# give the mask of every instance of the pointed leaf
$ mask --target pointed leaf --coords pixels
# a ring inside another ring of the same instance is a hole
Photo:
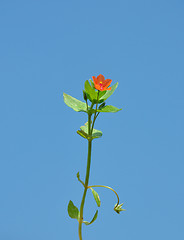
[[[94,84],[94,83],[90,78],[89,80],[91,84],[91,87],[95,89]]]
[[[79,219],[79,211],[77,207],[75,206],[74,205],[72,201],[70,200],[69,204],[68,205],[68,213],[71,218],[75,219]]]
[[[113,106],[109,105],[108,105],[102,108],[97,110],[97,112],[110,112],[114,113],[119,111],[123,109],[119,109]]]
[[[98,207],[100,207],[101,203],[98,193],[92,188],[91,189],[92,193],[96,202]]]
[[[88,80],[86,80],[85,83],[85,92],[89,95],[89,99],[90,101],[97,100],[97,92],[95,90],[90,84]]]
[[[87,112],[87,110],[86,103],[83,102],[78,100],[75,98],[74,98],[71,96],[65,93],[63,93],[64,100],[65,104],[74,110],[78,112]]]
[[[107,90],[105,94],[104,95],[100,97],[101,98],[99,99],[104,101],[111,96],[117,87],[118,86],[118,82],[112,86],[111,89],[112,90]]]
[[[89,225],[93,223],[97,218],[98,214],[98,210],[97,210],[92,220],[90,221],[92,222],[83,221],[83,223],[86,223],[84,224]]]

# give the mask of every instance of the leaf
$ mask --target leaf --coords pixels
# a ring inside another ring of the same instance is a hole
[[[68,213],[71,218],[76,219],[78,220],[79,218],[79,212],[78,208],[74,205],[72,201],[70,199],[68,206]]]
[[[101,203],[98,193],[92,188],[91,189],[92,193],[96,202],[98,207],[100,207]]]
[[[85,223],[87,225],[89,225],[93,223],[97,218],[98,214],[98,210],[97,210],[92,220],[90,221],[92,222],[84,221],[82,222]]]
[[[81,130],[78,130],[77,133],[83,137],[87,139],[89,138],[88,131],[88,121],[85,125],[80,127]],[[93,138],[100,138],[102,136],[102,132],[100,130],[94,129],[93,128],[92,137]]]
[[[78,112],[87,112],[87,110],[86,103],[83,102],[78,100],[75,98],[74,98],[71,96],[65,93],[63,93],[64,100],[65,104],[74,110]]]
[[[85,83],[85,92],[88,94],[89,98],[90,101],[97,100],[97,92],[95,90],[90,84],[88,80],[86,80]]]
[[[89,80],[91,84],[91,87],[95,89],[94,84],[94,83],[90,78]]]
[[[114,92],[118,85],[118,82],[112,86],[111,89],[112,90],[107,90],[104,95],[101,96],[99,100],[103,100],[104,101],[111,96]]]
[[[99,101],[101,102],[105,101],[103,98],[103,96],[108,92],[106,91],[110,91],[108,90],[104,91],[100,91],[99,94]]]
[[[123,109],[117,109],[119,108],[110,105],[106,105],[108,106],[104,106],[103,108],[97,110],[97,112],[110,112],[114,113],[119,111]]]
[[[98,138],[102,137],[102,132],[100,130],[94,129],[93,128],[92,138]]]
[[[78,130],[77,133],[82,137],[86,139],[90,138],[89,137],[89,135],[87,134],[85,134],[87,133],[82,130]]]
[[[80,129],[88,135],[88,122],[86,122],[85,125],[80,127]]]

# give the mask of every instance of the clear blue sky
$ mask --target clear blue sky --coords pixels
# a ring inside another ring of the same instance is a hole
[[[83,228],[84,240],[101,239],[135,240],[184,239],[183,221],[184,217],[184,107],[184,2],[180,0],[139,0],[126,0],[60,1],[52,0],[12,1],[0,0],[0,7],[0,123],[0,240],[47,240],[78,239],[77,230],[77,221],[70,219],[67,214],[67,206],[70,199],[79,207],[83,189],[75,177],[78,170],[84,179],[86,165],[87,143],[75,133],[87,120],[85,113],[76,113],[64,104],[62,96],[63,91],[81,100],[85,80],[101,74],[115,82],[119,81],[119,87],[107,103],[122,108],[122,112],[102,114],[97,121],[96,128],[103,131],[103,138],[94,140],[90,184],[106,184],[116,189],[127,211],[119,215],[112,211],[117,198],[109,190],[97,189],[102,202],[97,220],[93,225]],[[97,208],[90,192],[87,197],[84,214],[86,220],[90,220]]]

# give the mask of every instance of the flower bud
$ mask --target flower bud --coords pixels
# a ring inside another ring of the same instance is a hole
[[[87,95],[85,91],[83,89],[83,97],[86,102],[87,100]]]
[[[105,102],[104,102],[99,106],[99,110],[103,108],[105,106]]]

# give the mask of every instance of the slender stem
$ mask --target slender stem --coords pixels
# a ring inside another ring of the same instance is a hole
[[[82,240],[82,230],[83,216],[83,212],[85,200],[88,188],[89,188],[88,186],[90,170],[91,160],[92,141],[92,138],[91,138],[95,121],[98,115],[97,112],[98,102],[99,94],[99,90],[97,96],[96,110],[95,112],[93,122],[91,127],[91,115],[93,114],[88,113],[88,133],[89,137],[88,142],[88,154],[87,161],[86,176],[84,186],[84,190],[82,199],[80,207],[80,216],[78,222],[79,220],[78,234],[79,232],[79,239]],[[94,103],[92,103],[90,109],[93,109]],[[87,106],[87,111],[88,109],[88,104]],[[87,105],[87,100],[86,103]]]
[[[98,89],[97,100],[96,107],[93,121],[91,130],[91,134],[92,134],[94,126],[95,121],[97,117],[99,114],[100,113],[97,114],[98,105],[99,95],[100,91]]]
[[[93,186],[88,186],[88,188],[99,187],[103,187],[111,190],[116,194],[118,201],[116,205],[116,206],[119,205],[119,197],[116,191],[110,187],[109,186],[101,185],[91,185]]]
[[[80,213],[79,224],[78,231],[79,235],[79,239],[82,240],[82,228],[83,216],[83,212],[85,200],[88,187],[89,177],[90,172],[91,158],[92,141],[91,137],[88,141],[88,154],[87,161],[86,176],[85,180],[84,189],[83,195],[80,207]],[[91,132],[90,134],[91,128],[91,114],[88,114],[88,135],[92,136],[91,135]]]

